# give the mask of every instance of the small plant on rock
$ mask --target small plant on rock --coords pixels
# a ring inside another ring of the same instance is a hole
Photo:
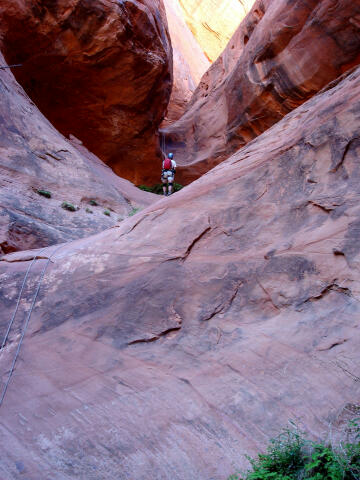
[[[103,214],[107,216],[111,216],[111,215],[110,211],[106,209],[106,211],[105,209],[103,213],[105,213]]]
[[[137,208],[135,207],[130,211],[129,216],[133,216],[134,215],[139,211],[140,211],[140,208]]]
[[[52,196],[51,192],[46,190],[40,189],[36,190],[36,191],[38,194],[47,198],[51,198]]]
[[[90,205],[93,206],[97,206],[100,204],[94,199],[90,199],[89,202]]]
[[[69,202],[65,201],[61,204],[61,206],[62,208],[69,211],[73,212],[77,210],[78,208],[76,206]]]

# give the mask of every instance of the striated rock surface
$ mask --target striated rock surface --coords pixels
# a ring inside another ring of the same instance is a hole
[[[199,83],[201,78],[210,66],[210,63],[184,20],[182,11],[179,4],[178,0],[164,0],[169,30],[173,51],[173,86],[165,120],[161,126],[166,126],[179,119],[184,112],[186,106]]]
[[[347,0],[336,1],[328,0],[295,1],[290,4],[285,0],[257,0],[251,11],[236,32],[224,52],[205,74],[184,115],[180,120],[165,130],[168,148],[175,150],[177,162],[184,168],[178,175],[179,183],[187,183],[198,177],[281,119],[289,112],[307,100],[331,81],[360,62],[360,3]]]
[[[84,145],[102,159],[118,174],[138,184],[158,177],[154,175],[154,165],[160,158],[158,140],[155,134],[164,115],[171,91],[172,74],[171,48],[162,0],[149,0],[116,2],[109,0],[63,0],[47,2],[18,0],[0,0],[0,30],[3,53],[9,63],[24,65],[13,73],[35,103],[56,128],[66,136],[72,134],[83,141]]]
[[[254,454],[291,419],[315,438],[343,422],[343,409],[359,403],[360,279],[360,164],[360,68],[333,87],[308,101],[244,148],[196,182],[171,197],[162,200],[114,228],[90,238],[69,243],[55,253],[44,277],[17,363],[0,410],[2,447],[1,478],[12,479],[129,479],[141,478],[181,480],[208,479],[223,480],[245,462],[244,454]],[[33,252],[9,254],[0,261],[0,328],[3,333],[14,310],[23,277]],[[46,259],[36,261],[0,361],[3,387],[18,341],[18,335]],[[46,249],[45,258],[54,253],[54,247]]]
[[[141,191],[129,182],[116,176],[110,169],[78,142],[74,139],[71,143],[55,130],[39,111],[16,82],[10,70],[0,70],[0,254],[21,250],[40,247],[87,236],[110,227],[127,217],[135,206],[142,206],[151,204],[157,197]],[[60,206],[65,201],[79,207],[78,211],[73,212],[65,210]],[[36,190],[43,190],[52,193],[50,199],[38,194]],[[94,199],[99,205],[92,206],[88,203]],[[4,65],[4,59],[0,54],[0,64]],[[109,216],[104,214],[105,209],[109,211]]]
[[[236,29],[245,16],[249,11],[254,3],[254,0],[178,0],[180,6],[187,24],[203,50],[210,61],[215,61],[225,48]]]

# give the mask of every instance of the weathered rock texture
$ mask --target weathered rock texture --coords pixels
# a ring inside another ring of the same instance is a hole
[[[135,206],[149,205],[156,197],[141,191],[127,181],[116,176],[109,168],[77,142],[71,143],[55,130],[39,111],[16,82],[10,70],[0,70],[0,254],[12,251],[40,247],[87,236],[113,226],[129,214]],[[64,200],[82,208],[75,212],[67,211],[60,207]],[[52,199],[38,195],[37,190],[51,191]],[[99,206],[88,205],[90,199],[96,200]],[[110,209],[110,216],[103,215],[104,209]],[[0,64],[4,65],[4,59],[0,54]],[[86,211],[87,207],[92,213]]]
[[[241,21],[249,11],[254,3],[254,0],[178,0],[184,16],[190,29],[210,61],[215,61],[225,48],[236,29]]]
[[[204,76],[183,117],[165,131],[168,147],[175,151],[178,164],[183,166],[182,174],[177,175],[180,183],[186,183],[198,177],[281,119],[285,115],[311,97],[329,82],[360,61],[360,4],[351,0],[343,0],[335,2],[331,0],[312,0],[308,1],[296,0],[290,3],[286,0],[258,0],[233,37],[225,51]]]
[[[182,480],[206,479],[223,480],[244,462],[244,453],[255,453],[291,419],[316,436],[340,424],[344,405],[359,404],[360,334],[360,163],[360,68],[337,85],[307,102],[211,172],[170,198],[164,199],[115,228],[94,237],[70,243],[56,253],[45,275],[11,382],[1,408],[0,432],[2,440],[1,476],[10,479],[133,479],[138,478]],[[30,254],[15,253],[0,260],[0,325],[3,333],[11,316],[26,268]],[[17,344],[19,327],[29,306],[45,259],[37,261],[9,339],[0,359],[3,382]]]
[[[165,126],[179,119],[184,112],[186,106],[199,83],[201,78],[211,64],[201,49],[198,43],[185,22],[183,16],[178,0],[164,0],[164,1],[173,51],[173,86],[165,120],[161,126]]]
[[[147,182],[154,173],[154,164],[160,155],[156,131],[164,115],[171,91],[171,49],[162,0],[149,0],[116,2],[109,0],[65,0],[46,2],[35,0],[1,0],[0,8],[2,48],[8,63],[23,63],[15,72],[17,79],[35,103],[56,128],[66,136],[72,134],[83,141],[86,147],[113,168],[116,173],[136,183]]]

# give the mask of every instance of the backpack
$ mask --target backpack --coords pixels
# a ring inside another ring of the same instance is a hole
[[[166,170],[171,170],[172,168],[172,164],[171,159],[167,158],[164,160],[163,169]]]

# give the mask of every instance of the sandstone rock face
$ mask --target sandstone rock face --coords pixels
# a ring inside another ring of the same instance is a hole
[[[165,126],[179,119],[184,112],[186,106],[199,83],[201,78],[211,64],[201,49],[198,43],[185,22],[183,16],[178,0],[164,0],[164,1],[173,51],[173,86],[165,121],[161,124]]]
[[[222,480],[244,464],[244,453],[255,454],[291,419],[316,437],[341,423],[343,406],[359,402],[360,227],[360,138],[360,68],[327,91],[317,95],[209,173],[175,195],[162,200],[114,228],[90,238],[69,243],[55,253],[44,277],[17,363],[0,411],[2,446],[1,477],[8,479],[70,478],[110,480],[144,478],[178,480],[211,479]],[[0,284],[7,287],[0,296],[0,326],[3,333],[11,316],[32,252],[9,254],[0,261]],[[17,344],[20,330],[46,259],[36,261],[8,341],[0,358],[3,387]],[[48,257],[55,250],[52,246],[42,255]]]
[[[177,175],[180,183],[186,183],[198,177],[281,119],[286,114],[312,96],[332,80],[360,61],[360,6],[358,2],[343,0],[336,2],[329,0],[294,1],[290,4],[285,0],[258,0],[249,14],[240,26],[224,52],[204,76],[183,117],[165,131],[168,147],[175,151],[178,164],[183,166],[182,174]]]
[[[54,2],[41,2],[37,0],[1,0],[0,7],[2,48],[8,63],[23,63],[15,72],[17,79],[35,103],[56,128],[66,136],[73,134],[120,175],[136,183],[146,183],[154,174],[154,164],[160,155],[156,131],[164,115],[171,91],[171,49],[162,0],[149,0],[116,2],[109,0],[61,0]]]
[[[156,197],[141,191],[127,181],[116,176],[110,169],[78,142],[71,143],[58,133],[39,111],[16,82],[9,70],[0,70],[0,254],[12,251],[40,247],[87,236],[113,226],[128,215],[135,206],[149,205]],[[64,201],[80,207],[78,211],[73,212],[60,208]],[[51,199],[38,194],[38,190],[51,192]],[[88,203],[94,199],[99,205],[92,206]],[[4,65],[4,59],[0,54],[0,64]],[[107,209],[109,216],[104,214]]]
[[[190,29],[210,61],[215,61],[225,48],[236,29],[245,16],[249,11],[254,3],[254,0],[178,0],[184,16]]]

